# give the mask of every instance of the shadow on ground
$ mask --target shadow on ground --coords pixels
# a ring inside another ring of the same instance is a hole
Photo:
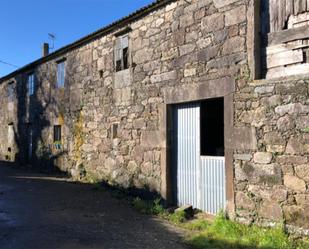
[[[142,215],[134,210],[127,202],[121,199],[112,197],[114,189],[105,186],[105,191],[96,191],[95,185],[70,182],[64,174],[47,174],[37,173],[30,169],[19,167],[15,164],[0,162],[0,247],[4,249],[29,249],[38,248],[42,249],[53,248],[61,249],[116,248],[190,248],[182,242],[185,232],[153,216]],[[239,245],[227,244],[223,241],[212,241],[210,248],[246,248]]]

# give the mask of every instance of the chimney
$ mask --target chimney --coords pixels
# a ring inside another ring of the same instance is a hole
[[[42,57],[44,57],[48,55],[49,53],[49,44],[47,43],[43,43],[42,52]]]

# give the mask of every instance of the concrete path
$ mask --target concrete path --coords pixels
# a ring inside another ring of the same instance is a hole
[[[152,217],[139,214],[123,201],[112,198],[108,192],[94,190],[92,185],[70,183],[63,179],[35,173],[8,165],[0,163],[0,249],[85,249],[92,248],[96,249],[123,248],[170,248],[175,249],[188,248],[181,243],[181,232],[163,221]]]

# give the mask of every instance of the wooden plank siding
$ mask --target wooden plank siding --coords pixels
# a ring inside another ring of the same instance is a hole
[[[309,73],[309,0],[262,0],[261,9],[261,34],[263,46],[261,50],[261,64],[263,75],[267,78],[272,78],[289,76],[298,74]]]
[[[281,44],[284,43],[290,42],[295,40],[308,39],[309,37],[309,27],[307,26],[301,26],[301,27],[290,29],[280,31],[271,33],[269,33],[266,39],[267,39],[267,42],[268,46]]]
[[[269,14],[270,28],[270,32],[277,32],[282,30],[286,28],[289,16],[293,14],[296,15],[309,11],[309,0],[269,0]]]
[[[303,53],[301,49],[297,50],[293,50],[280,52],[279,53],[269,54],[267,57],[267,68],[271,68],[281,66],[292,64],[299,63],[303,62]]]

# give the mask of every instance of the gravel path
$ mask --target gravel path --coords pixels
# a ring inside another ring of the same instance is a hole
[[[30,249],[34,248],[43,249],[81,249],[96,248],[104,249],[115,248],[149,248],[153,249],[160,248],[182,249],[187,247],[181,243],[182,231],[156,218],[139,214],[124,202],[111,197],[110,193],[102,191],[95,191],[92,186],[67,182],[66,179],[39,174],[17,168],[0,162],[0,249]]]

